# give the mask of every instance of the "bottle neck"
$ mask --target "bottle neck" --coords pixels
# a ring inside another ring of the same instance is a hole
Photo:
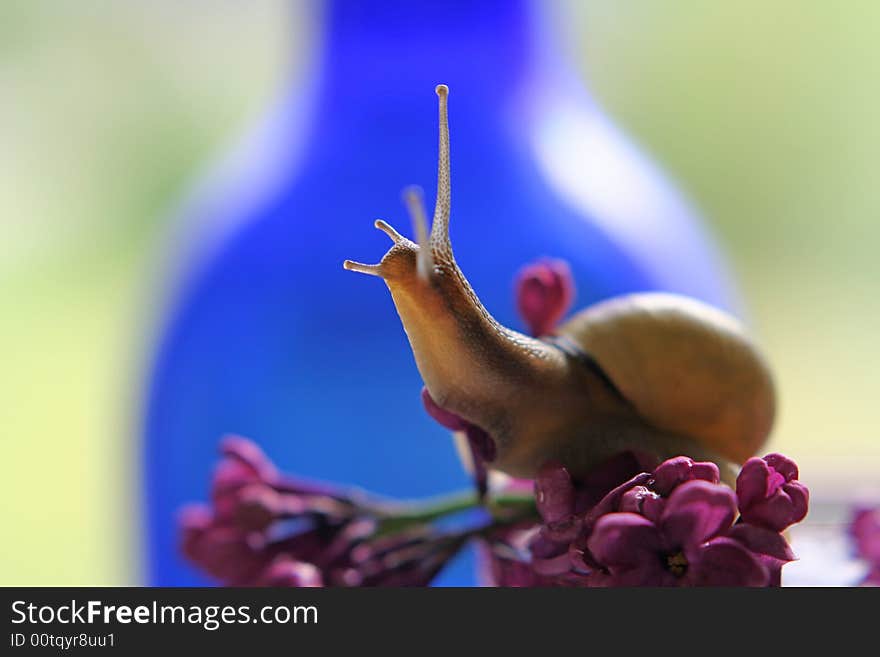
[[[449,84],[459,98],[465,96],[474,101],[494,101],[516,92],[542,76],[559,73],[561,59],[548,29],[549,18],[540,0],[482,0],[478,2],[451,2],[447,0],[373,0],[369,3],[346,0],[325,0],[319,7],[318,19],[321,25],[317,59],[320,73],[318,92],[324,101],[336,104],[350,100],[381,96],[386,103],[389,96],[402,97],[431,91],[437,83]]]

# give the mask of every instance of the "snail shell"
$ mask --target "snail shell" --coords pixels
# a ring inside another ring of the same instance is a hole
[[[736,463],[743,463],[763,445],[772,427],[775,410],[774,388],[769,368],[736,319],[706,304],[684,296],[661,293],[630,294],[601,302],[581,311],[559,328],[558,333],[572,341],[595,361],[621,393],[650,424],[675,433],[691,437],[709,449]]]

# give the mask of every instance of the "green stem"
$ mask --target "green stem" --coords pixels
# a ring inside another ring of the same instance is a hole
[[[479,507],[485,506],[494,519],[507,520],[512,514],[526,518],[531,515],[538,516],[534,510],[534,499],[532,495],[519,493],[504,494],[490,498],[483,503],[470,490],[420,502],[400,503],[383,503],[372,509],[381,520],[379,535],[399,531],[413,525],[428,524],[440,518]],[[524,513],[514,513],[517,511],[524,511]]]

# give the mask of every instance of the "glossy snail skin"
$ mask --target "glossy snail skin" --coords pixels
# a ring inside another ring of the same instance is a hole
[[[496,442],[497,456],[491,467],[517,477],[532,477],[547,460],[560,460],[576,477],[624,450],[660,459],[680,455],[717,462],[726,480],[732,476],[731,463],[742,463],[764,443],[772,425],[775,402],[770,371],[736,319],[693,299],[669,294],[649,293],[620,296],[584,309],[559,328],[556,340],[539,340],[501,326],[484,307],[455,262],[449,238],[450,182],[447,87],[439,84],[440,128],[437,200],[430,235],[420,193],[410,188],[404,195],[415,225],[416,242],[410,241],[380,219],[375,226],[390,236],[394,244],[378,264],[371,265],[345,260],[344,268],[383,278],[389,288],[429,394],[440,407],[485,430]]]

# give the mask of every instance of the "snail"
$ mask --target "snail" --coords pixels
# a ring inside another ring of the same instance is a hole
[[[447,86],[438,84],[440,130],[437,197],[430,231],[421,195],[414,187],[406,190],[405,201],[414,224],[415,242],[406,238],[381,219],[374,222],[394,243],[377,265],[345,260],[344,269],[381,277],[388,286],[428,393],[440,408],[485,431],[496,442],[492,468],[512,476],[530,478],[549,460],[561,462],[573,476],[581,475],[623,451],[642,454],[661,460],[679,455],[716,462],[728,483],[735,474],[735,465],[744,463],[765,442],[774,421],[775,389],[767,364],[737,319],[700,301],[669,293],[635,293],[612,298],[587,307],[562,324],[552,336],[535,339],[500,325],[484,307],[455,261],[449,237],[450,175]]]

